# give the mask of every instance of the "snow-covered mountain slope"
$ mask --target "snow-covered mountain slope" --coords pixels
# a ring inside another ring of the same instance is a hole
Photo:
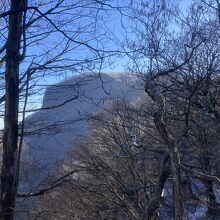
[[[143,91],[140,84],[140,80],[136,77],[123,73],[112,73],[110,74],[89,74],[74,76],[58,84],[52,85],[46,90],[43,101],[41,110],[29,116],[26,121],[26,131],[28,134],[25,139],[25,140],[29,147],[31,159],[42,165],[51,166],[58,160],[62,160],[66,157],[71,145],[77,137],[85,135],[89,132],[88,124],[90,119],[99,108],[104,108],[107,103],[113,99],[118,98],[124,98],[130,100],[132,100],[139,96]]]

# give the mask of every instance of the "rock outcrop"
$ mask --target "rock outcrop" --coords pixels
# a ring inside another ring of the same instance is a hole
[[[45,93],[42,105],[41,110],[29,116],[26,120],[26,132],[27,134],[25,140],[29,147],[29,159],[31,158],[35,162],[47,167],[53,166],[53,164],[57,161],[65,159],[72,143],[79,137],[86,135],[89,131],[88,126],[90,119],[98,109],[102,109],[112,100],[116,98],[124,98],[130,100],[132,100],[139,96],[144,91],[141,89],[140,81],[137,77],[123,73],[113,73],[109,74],[89,74],[74,76],[65,80],[62,82],[48,87]]]

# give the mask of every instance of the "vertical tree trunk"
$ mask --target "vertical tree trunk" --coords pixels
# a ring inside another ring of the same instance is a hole
[[[159,113],[155,113],[154,118],[156,127],[161,136],[168,147],[170,156],[171,165],[171,169],[173,177],[173,185],[174,199],[173,197],[174,202],[175,214],[174,212],[175,218],[175,220],[183,220],[184,209],[183,202],[182,182],[181,179],[180,160],[179,150],[178,149],[175,143],[175,141],[171,134],[167,129],[162,119],[161,113],[157,112]]]
[[[215,194],[213,188],[213,182],[209,180],[205,181],[205,183],[207,188],[208,198],[208,205],[207,216],[214,218],[212,219],[216,219],[219,218],[215,216],[215,212],[213,212],[216,205],[216,201]],[[207,152],[208,151],[205,151],[203,156],[204,164],[204,169],[205,173],[207,173],[211,174],[211,166],[209,156]]]
[[[22,11],[18,11],[24,7],[24,0],[11,0],[11,11],[17,10],[14,14],[13,12],[9,17],[8,37],[6,49],[6,68],[5,79],[6,83],[5,94],[6,99],[5,102],[4,133],[3,140],[3,155],[1,173],[1,203],[2,215],[1,219],[6,220],[12,220],[14,212],[15,202],[17,192],[18,182],[17,165],[19,165],[17,160],[18,156],[18,148],[17,144],[18,140],[18,119],[19,97],[19,77],[20,47],[22,27]]]
[[[153,219],[154,217],[154,215],[157,219],[156,211],[159,210],[161,203],[162,197],[162,193],[164,189],[165,184],[170,174],[170,158],[168,154],[166,154],[163,159],[161,166],[160,174],[158,180],[155,191],[146,209],[144,214],[141,219]]]

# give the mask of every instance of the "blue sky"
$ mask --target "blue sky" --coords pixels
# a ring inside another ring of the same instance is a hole
[[[97,24],[103,27],[107,32],[111,33],[108,40],[105,40],[106,48],[109,49],[116,48],[112,40],[116,37],[118,41],[122,41],[125,34],[125,29],[122,28],[122,23],[125,28],[130,26],[129,19],[125,16],[121,18],[120,13],[114,10],[111,14],[109,11],[107,15],[103,14],[103,15],[107,22],[100,22]],[[27,49],[27,55],[31,57],[23,64],[21,66],[21,71],[27,68],[28,64],[32,58],[33,54],[43,53],[41,52],[47,48],[45,47],[52,48],[54,44],[60,41],[62,36],[61,34],[56,34],[56,33],[48,38],[49,39],[44,39],[44,45],[33,45]],[[113,63],[110,67],[107,63],[102,66],[102,72],[120,72],[124,71],[124,68],[128,60],[125,56],[113,57],[112,60]],[[76,72],[66,71],[63,75],[57,74],[53,74],[50,76],[45,77],[40,79],[36,84],[47,85],[53,84],[62,80],[67,76],[72,76]],[[71,52],[67,53],[67,59],[69,55],[69,57],[77,59],[79,57],[83,58],[89,51],[82,47],[78,47],[80,48],[73,49]],[[37,100],[37,104],[38,108],[41,105],[40,102],[42,99],[42,95],[44,91],[42,88],[40,95],[35,95],[35,100]],[[189,4],[190,0],[185,0],[181,2],[183,9],[187,8],[188,4]],[[82,20],[82,24],[77,24],[82,26],[84,21],[86,26],[86,22],[90,22],[85,17],[85,21]],[[4,127],[3,126],[3,122],[0,118],[0,128]],[[123,1],[123,5],[127,4],[128,1]],[[85,33],[86,37],[87,38],[89,37],[89,33]],[[134,37],[131,32],[129,37]],[[93,44],[97,43],[91,41],[92,45]],[[41,10],[48,10],[45,8]],[[101,30],[100,34],[103,31]],[[117,1],[114,2],[117,3]],[[119,3],[122,4],[122,2]]]

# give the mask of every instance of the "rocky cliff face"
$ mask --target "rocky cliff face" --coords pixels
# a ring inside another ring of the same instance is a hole
[[[103,108],[113,99],[118,98],[124,98],[130,100],[132,100],[139,96],[143,91],[140,86],[140,82],[136,77],[121,73],[113,73],[111,74],[87,74],[78,76],[74,76],[58,84],[50,86],[46,91],[43,101],[41,110],[29,116],[26,121],[26,129],[27,135],[25,139],[29,147],[29,158],[41,165],[48,167],[53,166],[54,163],[59,160],[65,159],[71,145],[77,137],[86,135],[89,131],[88,126],[90,119],[98,109]]]

